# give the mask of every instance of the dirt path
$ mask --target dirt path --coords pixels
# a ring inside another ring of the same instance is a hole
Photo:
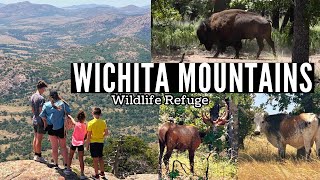
[[[240,59],[235,59],[231,58],[234,56],[223,55],[219,55],[219,57],[214,59],[213,54],[205,53],[196,53],[198,54],[192,53],[187,53],[185,54],[183,62],[188,63],[197,63],[206,62],[213,63],[218,62],[223,63],[221,62],[230,63],[242,63],[246,62],[259,63],[274,63],[278,62],[283,63],[290,63],[291,61],[291,56],[278,56],[276,60],[271,54],[265,54],[261,55],[259,59],[254,58],[254,57],[247,54],[240,56]],[[182,53],[181,55],[165,56],[159,56],[157,55],[153,56],[153,62],[158,63],[164,62],[167,63],[176,63],[180,61],[182,56]],[[310,56],[310,62],[313,63],[320,63],[320,54],[316,54],[318,55],[314,55]]]

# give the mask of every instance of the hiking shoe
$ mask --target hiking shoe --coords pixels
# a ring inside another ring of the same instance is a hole
[[[83,173],[80,177],[81,180],[83,180],[87,179],[87,178]]]
[[[100,172],[100,177],[105,180],[107,179],[104,172]]]
[[[47,159],[46,161],[43,157],[36,156],[35,162],[36,161],[42,163],[47,163]]]
[[[91,177],[95,180],[99,180],[100,178],[99,174],[95,175],[94,175]]]
[[[37,161],[38,157],[39,156],[35,155],[34,156],[33,160],[36,161]]]
[[[53,167],[55,170],[58,170],[59,168],[58,164],[54,164]]]
[[[65,173],[63,174],[70,175],[72,173],[71,169],[66,168],[63,172]]]

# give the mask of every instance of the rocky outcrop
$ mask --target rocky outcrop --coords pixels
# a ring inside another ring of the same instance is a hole
[[[75,173],[70,174],[72,175],[67,176],[63,173],[63,169],[59,169],[57,170],[51,167],[50,164],[45,164],[33,161],[34,160],[21,160],[17,161],[11,161],[0,163],[0,179],[3,180],[7,180],[11,179],[18,180],[29,179],[36,180],[40,180],[44,179],[49,180],[56,180],[69,179],[71,180],[76,179],[74,180],[79,179],[78,175]],[[95,173],[94,172],[93,168],[89,167],[85,167],[85,175],[89,177],[93,175]],[[118,178],[114,177],[115,176],[107,172],[107,178],[110,180],[118,180]],[[73,168],[75,172],[79,172],[78,167],[73,167]],[[64,167],[59,167],[62,168]]]
[[[51,167],[50,164],[45,164],[33,161],[34,160],[20,160],[16,161],[11,161],[0,163],[0,180],[12,180],[10,179],[17,180],[61,180],[65,179],[70,180],[76,180],[80,177],[75,173],[70,174],[72,175],[67,176],[63,173],[63,169],[59,169],[57,170]],[[133,175],[126,178],[128,180],[155,180],[159,177],[155,174],[136,174],[138,175]],[[90,178],[94,173],[94,168],[85,166],[85,175]],[[110,180],[120,180],[110,173],[106,173],[106,177]],[[74,172],[80,172],[78,165],[74,165],[72,168]],[[62,168],[64,167],[59,167]]]

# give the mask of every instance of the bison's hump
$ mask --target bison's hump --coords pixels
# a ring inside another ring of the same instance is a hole
[[[231,24],[239,22],[245,23],[254,22],[261,24],[269,24],[269,21],[265,18],[257,14],[252,12],[248,12],[243,10],[237,9],[228,9],[230,10],[226,10],[216,13],[214,13],[208,20],[208,24],[210,24],[211,28],[215,28],[223,26],[227,24]]]

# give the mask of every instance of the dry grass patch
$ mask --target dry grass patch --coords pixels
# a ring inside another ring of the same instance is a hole
[[[8,132],[9,131],[4,130],[0,130],[0,140],[7,138],[16,138],[19,136],[17,134]]]
[[[265,137],[250,137],[245,140],[245,149],[240,151],[239,154],[238,179],[248,179],[271,180],[275,179],[277,180],[288,179],[292,180],[299,179],[320,179],[320,161],[316,158],[315,149],[313,146],[312,150],[311,161],[302,160],[298,160],[295,158],[296,154],[296,149],[290,146],[287,146],[286,155],[286,159],[282,161],[278,158],[277,149],[270,144]]]
[[[9,148],[10,148],[10,144],[1,144],[0,147],[0,153],[5,152],[6,149]]]
[[[7,111],[9,113],[17,113],[29,110],[31,111],[31,108],[27,106],[14,106],[4,105],[0,105],[0,111]]]

